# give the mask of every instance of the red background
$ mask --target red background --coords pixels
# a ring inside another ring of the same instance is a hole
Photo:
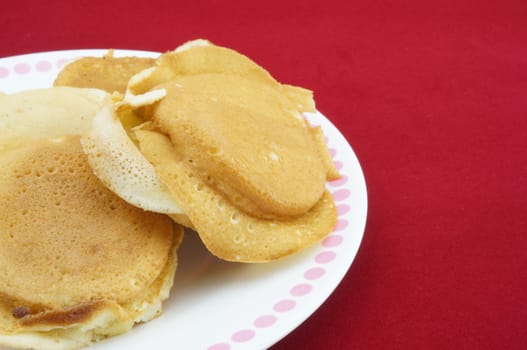
[[[112,47],[164,51],[199,36],[244,53],[271,71],[279,80],[314,89],[318,108],[344,133],[362,163],[369,191],[369,213],[363,242],[357,257],[342,283],[322,307],[295,331],[274,346],[272,350],[297,349],[413,349],[524,349],[527,345],[527,140],[527,1],[511,1],[307,1],[169,1],[35,1],[13,0],[0,4],[0,56],[61,49]]]

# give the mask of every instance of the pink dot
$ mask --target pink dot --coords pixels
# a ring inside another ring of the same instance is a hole
[[[37,71],[42,72],[46,72],[50,70],[52,66],[50,62],[48,61],[39,61],[36,65],[36,67]]]
[[[24,63],[19,63],[14,66],[14,71],[18,74],[26,74],[30,71],[30,67],[28,64]]]
[[[296,306],[296,302],[294,300],[286,299],[285,299],[280,301],[274,305],[273,309],[278,312],[285,312],[289,311],[295,307]]]
[[[345,176],[340,177],[342,178],[332,181],[329,182],[329,185],[334,186],[334,187],[341,186],[347,182],[349,177]]]
[[[235,342],[244,342],[248,341],[254,337],[255,336],[255,332],[253,330],[245,329],[243,330],[238,331],[232,335],[231,339]]]
[[[8,76],[9,75],[9,71],[8,69],[4,67],[0,67],[0,78],[4,78]]]
[[[314,268],[312,268],[308,270],[304,273],[304,277],[309,280],[313,280],[317,279],[321,277],[325,274],[325,269],[318,267]]]
[[[70,59],[60,59],[56,61],[56,67],[58,68],[62,68],[69,60]]]
[[[343,237],[339,235],[332,235],[327,237],[322,241],[322,245],[325,247],[333,247],[337,246],[341,244],[343,240]]]
[[[336,225],[334,231],[340,231],[344,229],[348,226],[349,222],[346,220],[340,219],[342,220],[338,220]]]
[[[218,344],[211,345],[211,346],[206,349],[208,350],[230,350],[231,348],[229,344],[225,343],[216,343]]]
[[[309,284],[303,283],[305,284],[299,284],[295,286],[291,289],[290,294],[294,296],[303,296],[307,294],[312,291],[312,286]]]
[[[271,315],[264,315],[259,317],[253,322],[253,323],[255,327],[260,328],[264,328],[272,326],[276,321],[277,320],[275,316]]]
[[[345,204],[341,204],[337,206],[337,211],[339,216],[342,215],[347,214],[345,213],[349,212],[350,208],[348,205]]]
[[[334,200],[339,201],[343,200],[349,197],[350,193],[350,190],[346,189],[341,189],[334,192],[333,191],[333,196]]]
[[[328,151],[330,155],[332,158],[335,157],[336,153],[337,153],[336,149],[332,148],[329,148]]]
[[[315,257],[315,261],[318,263],[324,264],[329,262],[335,259],[336,255],[336,253],[331,251],[326,251],[321,253],[320,253]]]
[[[336,161],[335,160],[334,165],[337,170],[341,170],[343,166],[343,162],[341,161]]]

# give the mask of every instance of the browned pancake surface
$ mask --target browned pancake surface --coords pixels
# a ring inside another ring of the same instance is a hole
[[[195,169],[196,173],[221,192],[228,196],[229,200],[253,215],[260,217],[293,216],[302,214],[318,202],[323,193],[326,177],[326,169],[319,155],[308,126],[290,101],[275,88],[255,81],[236,76],[220,74],[203,74],[192,76],[176,78],[160,86],[167,90],[167,95],[154,110],[152,118],[160,129],[169,135],[176,151]]]
[[[110,54],[103,57],[86,57],[80,58],[68,64],[61,70],[54,83],[54,86],[62,86],[98,88],[106,91],[110,93],[117,92],[124,93],[129,80],[132,76],[145,69],[153,66],[155,62],[154,58],[131,57],[114,57]]]
[[[263,262],[273,260],[291,254],[315,243],[328,234],[334,227],[337,217],[336,209],[331,195],[325,190],[315,206],[302,215],[294,218],[284,219],[261,219],[248,215],[233,205],[220,194],[198,177],[194,176],[187,162],[178,157],[167,137],[152,131],[137,131],[143,153],[154,165],[161,180],[166,183],[175,199],[182,203],[182,207],[206,246],[215,255],[226,260],[245,262]]]
[[[84,302],[106,299],[122,303],[131,300],[154,282],[166,264],[174,240],[169,218],[130,206],[104,187],[92,173],[76,136],[29,143],[25,146],[4,152],[0,158],[3,171],[0,177],[0,273],[0,292],[3,296],[3,301],[11,300],[13,304],[40,309],[53,308],[58,309]]]

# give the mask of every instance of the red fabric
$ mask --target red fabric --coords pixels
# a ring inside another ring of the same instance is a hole
[[[527,1],[322,1],[318,2],[271,0],[259,3],[239,1],[124,1],[118,4],[110,1],[7,1],[0,6],[0,56],[59,49],[110,47],[158,50],[168,50],[192,38],[204,37],[243,52],[271,71],[280,80],[314,89],[318,107],[347,137],[363,165],[369,192],[369,214],[364,239],[357,257],[342,283],[322,307],[301,326],[272,349],[455,349],[524,349],[527,345],[527,150]]]

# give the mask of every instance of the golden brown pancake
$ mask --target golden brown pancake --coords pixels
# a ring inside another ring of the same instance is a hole
[[[89,160],[97,159],[97,163],[92,161],[93,169],[104,183],[125,200],[146,210],[173,214],[182,212],[168,195],[158,188],[161,186],[151,166],[142,156],[126,134],[123,125],[103,108],[112,102],[110,95],[103,90],[90,88],[56,87],[24,91],[8,95],[0,96],[0,150],[4,148],[15,147],[31,138],[55,137],[67,134],[84,134],[85,151],[91,151]],[[128,129],[134,122],[132,113],[126,113],[122,121]],[[100,148],[111,148],[110,152],[99,152]],[[112,171],[112,167],[119,167],[119,171]],[[107,174],[114,176],[108,180]],[[130,181],[122,181],[123,176]]]
[[[108,94],[101,90],[61,87],[36,90],[0,96],[0,206],[0,344],[14,347],[42,349],[76,349],[107,337],[125,332],[136,323],[150,320],[161,312],[161,302],[168,297],[177,264],[176,251],[182,239],[182,227],[173,228],[170,218],[131,206],[112,193],[94,176],[80,145],[79,136],[65,134],[82,134],[88,129],[96,112],[109,100]]]
[[[160,313],[160,301],[167,297],[175,269],[175,253],[183,233],[179,226],[174,234],[171,220],[165,216],[145,211],[127,204],[104,186],[92,173],[77,136],[65,136],[60,138],[30,141],[26,145],[4,151],[0,155],[0,165],[3,170],[0,176],[0,204],[3,209],[0,214],[0,344],[17,345],[17,339],[23,343],[26,336],[47,339],[56,339],[68,348],[78,348],[105,337],[127,331],[136,322],[150,319]]]
[[[161,180],[165,182],[174,198],[179,202],[207,248],[215,255],[224,260],[243,262],[267,262],[294,253],[320,240],[332,230],[335,224],[337,215],[332,196],[326,191],[314,206],[302,215],[293,218],[271,219],[256,218],[241,211],[198,177],[194,176],[193,171],[187,162],[181,161],[169,139],[160,133],[149,131],[137,131],[142,152],[154,165]]]
[[[279,83],[263,68],[246,56],[231,49],[215,45],[206,40],[200,39],[185,43],[173,51],[162,54],[156,61],[156,65],[139,73],[130,79],[127,90],[129,94],[141,94],[154,89],[177,78],[210,74],[221,74],[227,76],[244,78],[265,85],[282,95],[282,99],[288,100],[288,112],[292,113],[299,119],[301,112],[315,112],[316,110],[312,92],[302,87]],[[327,168],[327,180],[334,180],[340,176],[332,161],[327,149],[323,136],[320,139],[321,134],[319,128],[314,128],[313,137],[319,154]],[[153,112],[147,107],[144,116],[148,118]],[[268,108],[270,104],[265,105],[260,104],[259,107]],[[224,91],[224,95],[230,94],[228,91]],[[251,102],[256,102],[253,98]],[[204,87],[209,86],[205,83]]]
[[[65,86],[102,89],[110,93],[117,92],[124,93],[128,82],[131,77],[141,71],[154,65],[155,59],[151,58],[135,57],[113,57],[111,50],[108,54],[102,57],[85,57],[72,61],[63,68],[58,75],[53,86]]]
[[[184,213],[169,215],[177,222],[195,229],[212,253],[223,259],[246,262],[259,262],[273,260],[305,248],[327,235],[336,224],[336,208],[325,187],[326,180],[340,177],[329,155],[321,129],[309,125],[302,113],[315,111],[315,105],[310,90],[279,83],[266,71],[248,58],[232,50],[216,46],[204,41],[195,41],[159,56],[155,66],[142,71],[130,79],[124,99],[113,108],[117,119],[122,119],[121,106],[126,105],[138,112],[146,123],[129,130],[129,137],[139,142],[140,151],[153,166],[165,189],[177,203]],[[94,156],[95,152],[87,150],[92,166],[104,166],[102,159],[106,156],[112,157],[111,147],[99,147],[97,152],[103,156]],[[149,99],[144,94],[165,95],[159,102],[148,105]],[[104,125],[95,125],[91,132],[101,136]],[[103,136],[99,144],[111,144],[110,137],[106,143]]]
[[[301,215],[317,203],[323,193],[326,179],[326,168],[320,157],[308,127],[293,104],[278,91],[268,85],[237,76],[218,74],[201,74],[191,76],[179,77],[159,86],[167,91],[167,95],[154,109],[151,117],[158,129],[169,135],[175,150],[186,162],[190,163],[196,174],[225,195],[240,208],[257,217],[276,217]]]

